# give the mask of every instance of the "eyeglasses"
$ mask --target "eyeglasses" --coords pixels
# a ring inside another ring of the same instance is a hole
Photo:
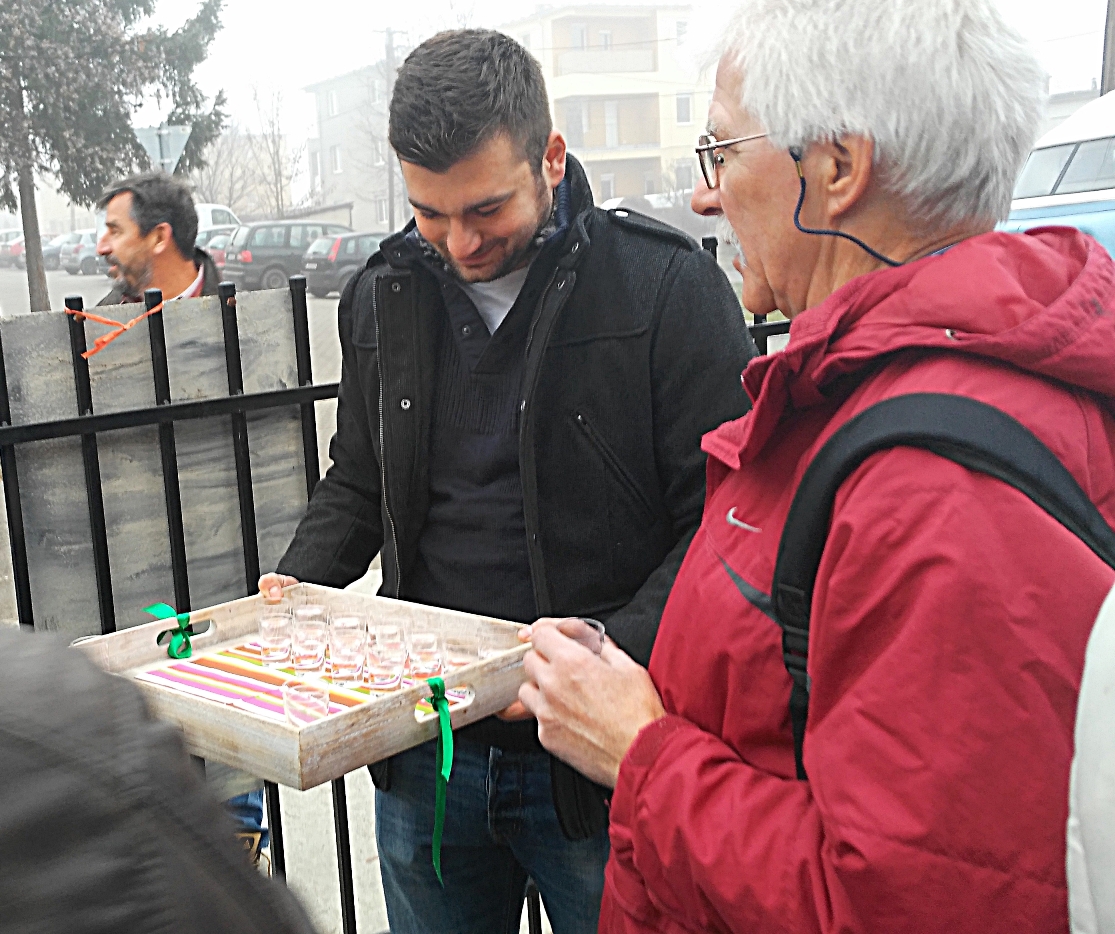
[[[717,149],[768,136],[766,132],[722,141],[718,140],[711,134],[701,134],[698,139],[698,144],[695,149],[706,184],[711,191],[719,186],[719,166],[724,164],[723,156],[716,152]]]

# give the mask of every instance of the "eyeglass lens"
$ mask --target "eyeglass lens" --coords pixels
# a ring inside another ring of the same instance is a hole
[[[708,188],[712,190],[718,188],[718,163],[716,157],[716,151],[712,149],[702,149],[697,153],[701,170]],[[716,140],[710,135],[704,134],[699,137],[699,145],[704,146]]]

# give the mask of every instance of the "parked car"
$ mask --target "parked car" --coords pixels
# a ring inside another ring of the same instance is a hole
[[[86,230],[75,232],[79,235],[77,240],[71,244],[62,247],[60,251],[60,263],[70,275],[94,275],[98,270],[99,265],[96,250],[96,230]]]
[[[61,269],[61,252],[65,247],[74,245],[82,238],[80,233],[69,233],[67,234],[59,234],[48,243],[42,244],[42,263],[49,270]],[[26,256],[22,258],[27,260]]]
[[[351,228],[342,225],[308,221],[267,221],[238,226],[226,251],[225,278],[235,283],[239,290],[272,289],[285,287],[289,277],[301,272],[303,255],[314,241],[324,236],[351,232]]]
[[[380,241],[387,236],[387,232],[372,232],[321,237],[313,242],[303,258],[302,270],[307,279],[308,292],[317,297],[323,297],[332,291],[341,292],[352,275],[359,270],[378,249]]]
[[[66,246],[71,246],[80,239],[81,233],[68,233],[58,235],[44,242],[42,247],[44,266],[47,271],[60,269],[60,252]],[[25,251],[17,260],[17,265],[22,269],[26,269],[26,256]]]
[[[1017,209],[1011,211],[1007,220],[998,224],[998,229],[1010,232],[1020,232],[1036,227],[1056,225],[1074,227],[1096,239],[1111,255],[1115,257],[1115,198],[1090,202]]]
[[[199,231],[216,227],[229,227],[233,229],[241,223],[231,209],[224,205],[209,203],[196,203],[195,208],[198,218]]]
[[[197,236],[195,240],[195,246],[200,248],[207,249],[214,238],[225,235],[230,235],[238,228],[236,224],[204,228],[199,228]]]
[[[226,255],[226,249],[231,239],[230,234],[220,234],[212,238],[204,247],[216,266],[219,275],[223,278]]]
[[[1012,208],[1007,220],[998,225],[998,229],[1015,232],[1048,225],[1073,226],[1095,238],[1110,254],[1115,255],[1115,93],[1110,93],[1087,104],[1040,139],[1031,153],[1016,184]]]
[[[20,235],[0,245],[0,264],[7,266],[18,266],[19,260],[24,255],[24,235]]]
[[[17,238],[23,238],[23,233],[21,228],[12,228],[0,231],[0,266],[12,265],[7,250],[8,245]]]

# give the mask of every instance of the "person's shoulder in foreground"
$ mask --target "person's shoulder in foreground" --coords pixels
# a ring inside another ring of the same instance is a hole
[[[1085,645],[1114,573],[1080,541],[1013,487],[925,451],[897,447],[869,458],[839,487],[812,600],[804,780],[797,779],[782,636],[770,595],[779,542],[793,495],[813,456],[841,425],[878,401],[910,393],[952,393],[993,405],[1022,423],[1059,458],[1110,525],[1115,519],[1115,265],[1090,238],[1069,229],[1023,236],[994,233],[1041,121],[1043,69],[989,0],[878,5],[870,0],[744,0],[726,34],[700,157],[706,183],[694,193],[694,209],[729,220],[743,247],[744,303],[752,312],[782,311],[794,320],[787,350],[751,363],[744,380],[755,409],[706,437],[709,483],[703,519],[666,606],[648,677],[615,648],[591,659],[551,627],[536,626],[521,700],[538,718],[542,743],[595,779],[613,785],[610,860],[600,926],[604,932],[825,931],[1008,932],[1066,929],[1065,831],[1074,723]]]
[[[15,934],[57,930],[81,934],[170,930],[183,934],[313,934],[312,926],[290,892],[262,876],[234,841],[231,821],[206,790],[175,729],[150,717],[135,686],[100,671],[85,656],[50,636],[2,632],[0,646],[6,672],[0,683],[0,836],[0,929]]]

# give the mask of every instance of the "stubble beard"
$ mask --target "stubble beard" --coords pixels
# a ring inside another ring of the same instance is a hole
[[[739,252],[740,260],[740,265],[746,267],[746,257],[739,240],[738,235],[724,214],[717,219],[717,234],[720,241],[734,248]]]
[[[535,239],[548,222],[553,211],[555,196],[552,190],[547,190],[543,180],[539,178],[538,216],[534,225],[524,229],[516,239],[517,243],[493,273],[478,279],[468,279],[454,260],[439,249],[438,251],[452,275],[460,282],[468,284],[486,283],[500,279],[526,264],[525,260],[538,250]]]
[[[126,264],[114,255],[109,255],[108,263],[116,268],[116,278],[122,281],[124,285],[124,296],[139,299],[143,297],[144,290],[149,286],[153,278],[153,265],[150,260],[142,263]]]

